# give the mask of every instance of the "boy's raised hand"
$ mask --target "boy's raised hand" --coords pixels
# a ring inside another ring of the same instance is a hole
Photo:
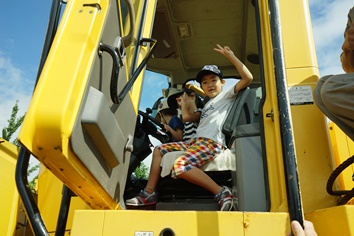
[[[241,90],[245,88],[251,83],[253,79],[253,75],[252,74],[244,64],[239,60],[231,49],[227,46],[222,47],[218,44],[216,45],[217,47],[213,49],[226,57],[235,67],[239,73],[241,78],[241,79],[234,87],[234,92],[237,93]]]
[[[225,46],[223,47],[218,44],[216,46],[218,47],[214,48],[214,50],[220,53],[226,57],[229,58],[231,56],[235,56],[233,51],[227,46]]]

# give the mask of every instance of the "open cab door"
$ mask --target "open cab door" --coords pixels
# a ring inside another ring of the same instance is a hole
[[[30,106],[19,135],[19,140],[23,147],[21,155],[32,154],[68,187],[79,196],[93,209],[120,209],[119,204],[123,194],[133,142],[135,122],[137,115],[143,74],[141,72],[156,43],[144,31],[136,41],[136,33],[134,8],[141,8],[141,3],[134,6],[131,1],[114,1],[105,0],[92,3],[85,1],[68,1],[60,18],[57,13],[61,11],[62,1],[53,1],[52,12],[45,45],[49,44],[48,51],[41,57],[44,61],[43,66],[39,71],[39,77]]]

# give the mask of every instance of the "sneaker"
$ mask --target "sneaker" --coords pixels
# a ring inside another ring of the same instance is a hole
[[[126,200],[126,205],[135,206],[141,206],[152,205],[157,203],[157,196],[156,192],[154,192],[150,194],[145,191],[146,190],[141,190],[141,191],[136,197]]]
[[[233,206],[234,210],[238,211],[238,197],[237,196],[233,196]]]
[[[231,211],[234,206],[233,202],[234,198],[233,194],[232,193],[231,189],[225,186],[223,186],[223,190],[219,192],[219,193],[215,195],[215,199],[216,199],[220,207],[220,211]]]

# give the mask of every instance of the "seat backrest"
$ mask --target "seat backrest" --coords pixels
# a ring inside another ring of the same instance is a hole
[[[238,93],[224,122],[222,130],[225,136],[226,142],[227,147],[230,148],[235,138],[234,131],[237,125],[241,125],[248,124],[252,124],[254,121],[256,97],[256,92],[254,89],[246,88]]]
[[[259,123],[259,112],[260,104],[262,97],[262,88],[260,87],[253,89],[255,92],[255,100],[253,109],[254,115],[253,119],[253,123]]]

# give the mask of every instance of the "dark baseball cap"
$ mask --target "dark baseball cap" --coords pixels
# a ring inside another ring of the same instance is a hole
[[[185,88],[181,90],[180,91],[173,94],[168,97],[167,102],[169,107],[174,109],[178,109],[178,104],[176,98],[178,98],[180,96],[185,92],[189,95],[192,95],[190,94],[195,93],[196,99],[196,104],[198,108],[202,108],[203,106],[201,99],[196,93],[196,92],[191,89]]]
[[[206,75],[210,74],[214,74],[218,76],[219,76],[220,79],[223,79],[222,71],[215,65],[205,65],[198,73],[196,77],[196,81],[199,83],[201,83],[202,78]]]

